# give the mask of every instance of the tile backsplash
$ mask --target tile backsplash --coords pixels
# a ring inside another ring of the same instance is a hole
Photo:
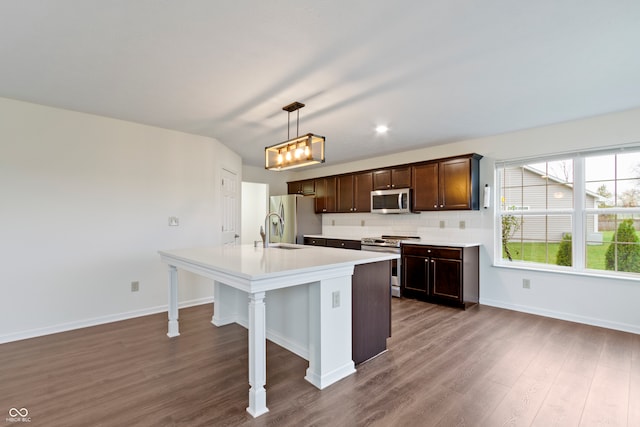
[[[415,214],[394,214],[386,215],[366,213],[358,214],[354,213],[342,214],[323,214],[322,220],[323,226],[323,235],[334,237],[347,238],[376,237],[384,234],[393,235],[419,236],[423,239],[431,239],[446,242],[479,242],[486,233],[492,231],[492,217],[488,211],[475,211],[422,212]]]

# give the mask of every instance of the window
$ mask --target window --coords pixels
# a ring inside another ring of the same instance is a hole
[[[638,235],[640,228],[640,147],[629,149],[601,152],[577,153],[559,157],[534,159],[526,161],[496,163],[496,175],[499,198],[498,221],[500,247],[496,256],[500,264],[551,268],[568,271],[584,271],[626,275],[640,274],[640,243]]]

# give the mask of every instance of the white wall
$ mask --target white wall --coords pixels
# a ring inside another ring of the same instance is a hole
[[[263,168],[265,167],[256,167],[247,165],[243,165],[242,170],[243,180],[249,182],[264,183],[269,185],[269,196],[280,195],[287,194],[287,186],[286,182],[296,179],[290,171],[284,171],[280,172],[276,171],[270,171]]]
[[[627,280],[581,276],[528,270],[518,270],[494,267],[494,202],[490,209],[470,212],[424,212],[418,215],[380,216],[369,214],[323,214],[323,234],[342,236],[377,235],[384,231],[418,233],[438,241],[446,240],[482,242],[480,299],[481,303],[617,329],[640,333],[640,311],[637,306],[640,296],[640,280]],[[481,161],[480,182],[482,188],[486,182],[494,189],[494,162],[500,160],[633,143],[640,143],[640,109],[627,111],[549,126],[415,150],[346,164],[328,165],[323,168],[296,172],[290,179],[296,180],[476,152],[485,156]],[[522,289],[522,278],[531,279],[531,290]],[[465,231],[458,228],[459,220],[466,220]],[[440,220],[444,220],[447,228],[439,229]]]
[[[268,193],[270,187],[266,184],[250,182],[242,182],[241,215],[241,244],[254,244],[255,241],[261,241],[261,237],[259,232],[260,226],[264,226],[264,219],[267,213],[269,198]]]
[[[219,244],[221,219],[219,200],[220,169],[223,165],[241,176],[241,158],[216,140],[122,121],[0,98],[0,254],[3,266],[0,287],[0,342],[7,341],[164,310],[167,303],[166,267],[160,262],[157,250],[191,246]],[[180,299],[183,304],[211,300],[213,294],[211,282],[181,271]],[[179,216],[179,227],[168,227],[168,216]],[[140,292],[130,293],[130,281],[140,281]]]

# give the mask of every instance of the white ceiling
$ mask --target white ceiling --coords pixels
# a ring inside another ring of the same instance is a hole
[[[398,151],[560,122],[640,106],[640,0],[417,0],[413,1],[363,0],[182,0],[6,0],[0,2],[0,96],[96,114],[213,137],[239,153],[247,165],[263,166],[263,147],[287,140],[287,113],[280,108],[296,100],[307,104],[300,112],[300,133],[313,132],[327,137],[327,163],[338,163]],[[384,137],[374,134],[376,124],[388,124],[392,130]],[[292,116],[292,138],[295,134],[295,112]]]

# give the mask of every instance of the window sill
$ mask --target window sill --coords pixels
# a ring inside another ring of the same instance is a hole
[[[636,282],[640,281],[640,276],[634,276],[622,273],[617,274],[605,273],[607,272],[600,273],[595,270],[582,271],[556,268],[549,268],[519,264],[503,264],[493,263],[493,267],[499,268],[530,271],[578,276],[588,277],[602,279],[608,279],[629,281]]]

